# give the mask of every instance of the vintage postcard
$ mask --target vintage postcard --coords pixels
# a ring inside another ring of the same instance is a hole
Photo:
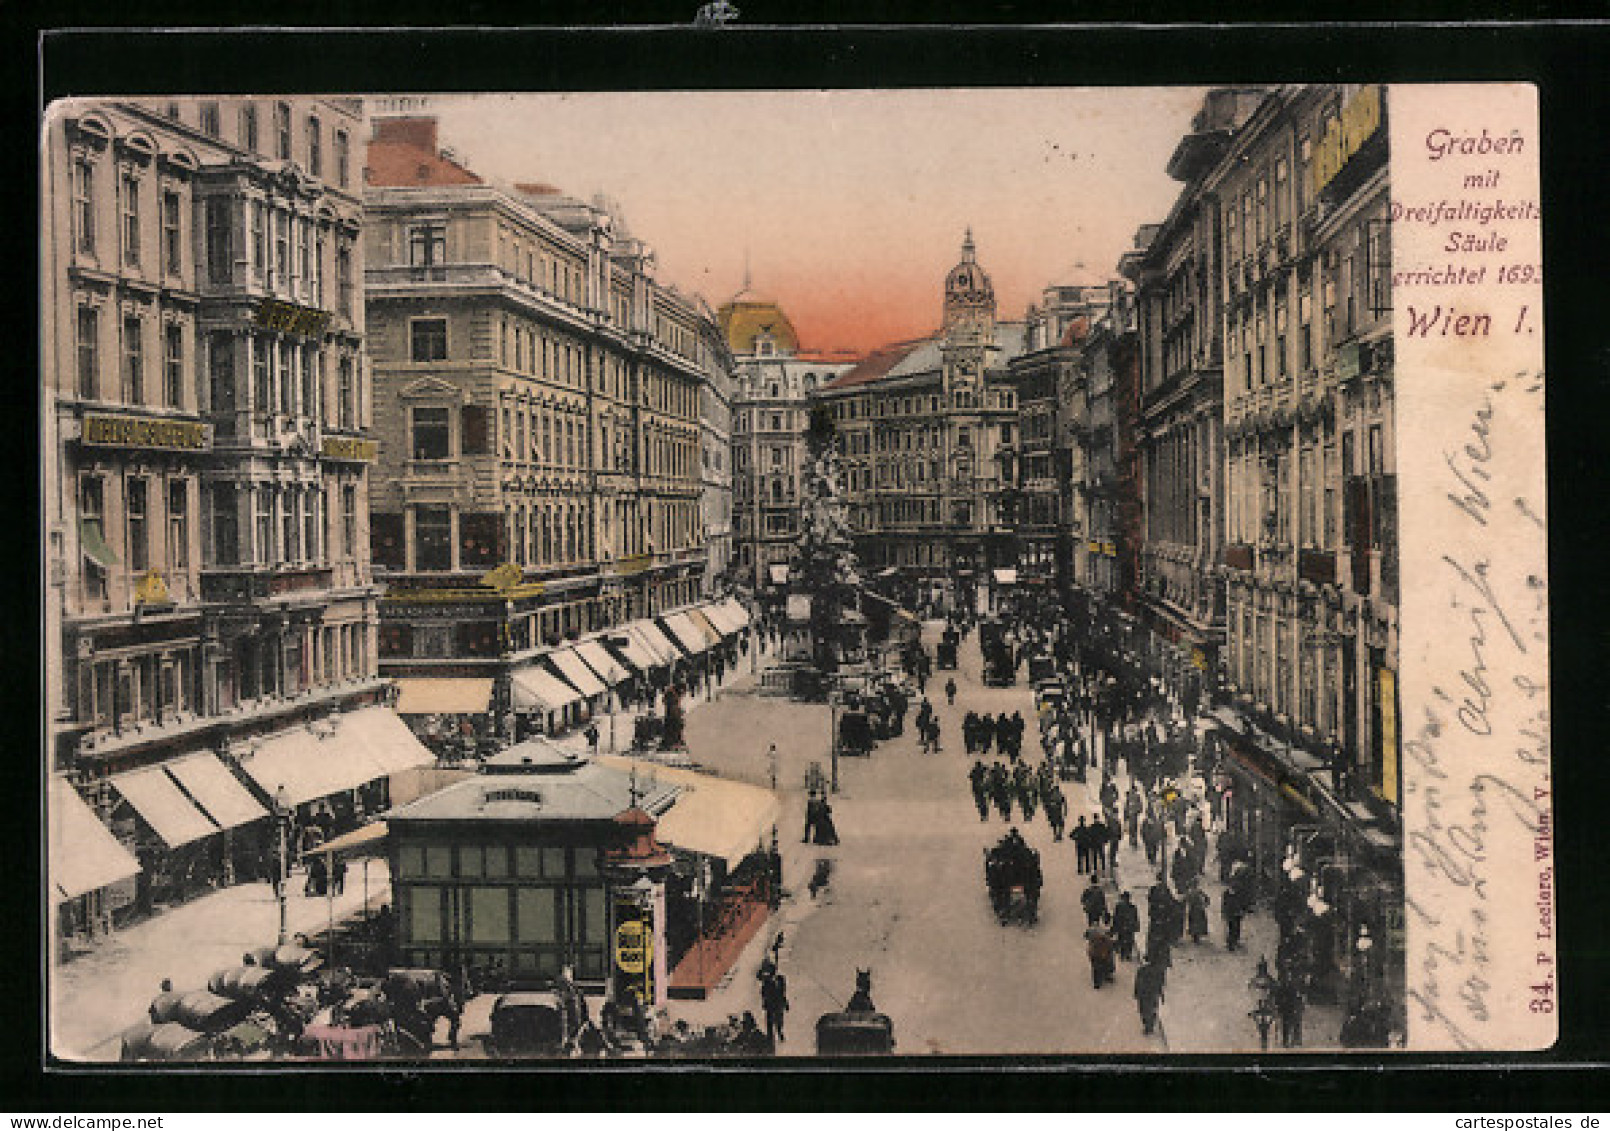
[[[42,123],[42,404],[48,1050],[60,1065],[661,1060],[1535,1051],[1556,1040],[1538,113],[1529,85],[1332,85],[431,95],[142,95],[53,102]]]

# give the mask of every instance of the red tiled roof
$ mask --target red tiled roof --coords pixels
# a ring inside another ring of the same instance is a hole
[[[897,365],[929,339],[923,338],[881,347],[874,350],[853,368],[821,387],[825,391],[836,390],[875,382],[885,376]]]
[[[440,152],[437,143],[437,121],[432,118],[393,118],[376,120],[368,149],[365,170],[365,183],[373,186],[394,187],[485,183],[481,177]]]

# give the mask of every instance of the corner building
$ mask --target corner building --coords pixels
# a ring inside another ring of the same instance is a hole
[[[434,119],[404,118],[376,121],[365,198],[369,263],[367,293],[381,450],[372,521],[375,564],[385,571],[381,660],[388,675],[468,680],[437,706],[448,714],[504,716],[514,708],[509,676],[567,639],[692,604],[707,585],[701,397],[726,358],[709,317],[696,301],[654,281],[654,254],[601,204],[585,204],[547,185],[488,185],[439,148]],[[582,677],[581,696],[609,672]]]
[[[47,669],[46,710],[52,772],[77,791],[51,790],[65,807],[84,801],[139,867],[98,871],[94,843],[56,843],[58,812],[51,813],[53,873],[90,886],[54,887],[67,933],[100,928],[132,906],[142,911],[210,885],[262,874],[269,813],[280,785],[289,806],[333,805],[339,818],[385,797],[374,762],[345,733],[345,711],[374,703],[384,689],[375,669],[377,594],[368,563],[369,439],[357,165],[353,148],[362,109],[354,99],[221,98],[216,100],[67,102],[54,107],[45,127],[42,280]],[[328,790],[293,772],[299,723],[319,728]]]

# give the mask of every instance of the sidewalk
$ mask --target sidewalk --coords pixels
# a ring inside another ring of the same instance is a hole
[[[147,918],[110,936],[92,951],[49,971],[51,1050],[68,1060],[118,1060],[120,1033],[147,1017],[147,1009],[165,977],[180,991],[202,989],[215,971],[240,965],[244,951],[277,942],[279,911],[270,885],[264,880],[217,890]],[[329,924],[357,912],[364,902],[365,864],[356,860],[349,871],[344,892],[332,899],[302,895],[304,876],[294,873],[287,889],[287,923],[289,934],[318,932]],[[372,907],[390,902],[389,868],[385,859],[375,858],[367,863],[367,889]]]

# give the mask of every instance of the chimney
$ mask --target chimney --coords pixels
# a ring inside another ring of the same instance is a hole
[[[434,157],[437,153],[438,123],[434,117],[401,117],[393,118],[375,119],[371,141],[406,145],[425,150]]]

